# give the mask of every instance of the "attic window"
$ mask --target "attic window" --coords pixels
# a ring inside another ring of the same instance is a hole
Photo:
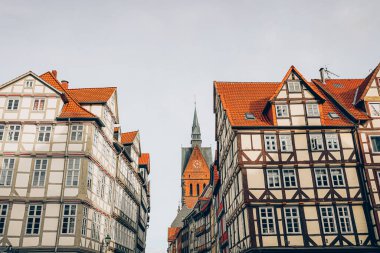
[[[328,114],[331,119],[339,119],[340,117],[337,113],[333,112],[329,112]]]
[[[248,120],[254,120],[255,118],[254,114],[252,113],[245,113],[245,118]]]
[[[299,81],[288,81],[288,91],[291,92],[301,92],[301,85]]]
[[[343,84],[335,83],[332,85],[336,88],[343,88],[344,87]]]
[[[34,80],[25,80],[25,84],[24,82],[25,88],[32,88],[34,83]]]

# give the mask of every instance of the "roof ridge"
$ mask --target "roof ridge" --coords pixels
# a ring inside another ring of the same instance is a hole
[[[90,89],[112,89],[110,88],[114,89],[118,89],[117,88],[116,86],[108,86],[106,87],[90,87],[74,88],[69,88],[69,90],[75,90]]]

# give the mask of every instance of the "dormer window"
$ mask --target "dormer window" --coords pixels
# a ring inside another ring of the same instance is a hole
[[[289,117],[288,105],[276,105],[276,113],[277,117],[281,118],[285,117]]]
[[[301,86],[300,82],[296,81],[288,81],[288,91],[291,92],[295,93],[296,92],[301,92]]]
[[[34,80],[25,80],[25,84],[24,82],[25,88],[32,88],[34,83]]]
[[[370,113],[372,117],[380,117],[380,103],[369,103]]]

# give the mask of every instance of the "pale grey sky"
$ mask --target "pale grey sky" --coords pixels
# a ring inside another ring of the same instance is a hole
[[[118,86],[120,115],[123,131],[140,129],[143,152],[151,152],[152,160],[152,199],[151,218],[147,244],[147,253],[166,252],[167,228],[175,215],[180,195],[180,147],[189,144],[195,94],[204,145],[214,146],[214,117],[212,109],[212,80],[239,81],[280,81],[290,65],[295,65],[307,79],[318,77],[318,68],[327,65],[330,70],[344,77],[364,77],[380,60],[379,48],[380,34],[380,1],[332,1],[236,0],[232,1],[192,0],[80,1],[0,0],[0,84],[30,70],[38,74],[57,68],[59,79],[68,79],[73,87],[100,86]]]

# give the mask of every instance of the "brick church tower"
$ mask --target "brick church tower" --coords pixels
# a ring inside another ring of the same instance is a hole
[[[191,147],[182,147],[182,172],[181,176],[182,198],[182,206],[186,205],[186,207],[192,209],[194,206],[199,196],[202,192],[205,187],[209,182],[210,176],[210,170],[209,168],[212,162],[212,156],[211,147],[201,147],[202,143],[200,127],[198,120],[196,108],[195,108],[193,120],[192,132],[191,139]]]

